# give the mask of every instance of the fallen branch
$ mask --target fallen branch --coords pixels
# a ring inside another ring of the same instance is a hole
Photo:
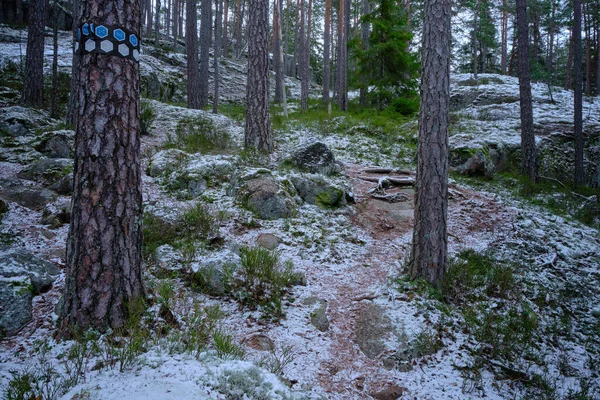
[[[414,186],[415,182],[415,180],[411,178],[404,178],[402,179],[389,177],[385,177],[392,185],[397,186]],[[379,183],[382,177],[360,176],[357,178],[370,182]]]
[[[410,175],[414,173],[413,171],[400,169],[388,168],[378,167],[375,167],[371,168],[367,168],[363,170],[364,173],[381,174],[386,174],[395,173],[407,175]]]
[[[382,194],[384,195],[376,194],[372,194],[371,196],[372,198],[392,203],[407,201],[410,199],[407,195],[399,193],[393,193],[391,194]]]

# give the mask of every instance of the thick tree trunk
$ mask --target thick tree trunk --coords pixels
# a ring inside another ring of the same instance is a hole
[[[268,44],[269,26],[268,22],[269,14],[268,0],[250,0],[248,27],[248,68],[247,83],[245,135],[245,146],[262,151],[271,152],[273,148],[269,110],[269,73]]]
[[[70,93],[66,120],[68,124],[75,126],[77,111],[79,106],[77,93],[78,91],[77,80],[76,78],[79,74],[80,55],[73,51],[72,64]],[[81,0],[73,0],[73,5],[72,9],[73,17],[73,37],[74,43],[77,38],[78,21],[80,20],[79,14],[80,10],[79,4]]]
[[[331,17],[331,0],[325,0],[324,37],[323,68],[322,86],[323,90],[323,100],[328,103],[330,99],[330,74],[331,76],[330,67],[330,55],[331,51],[330,49],[331,37],[330,33]]]
[[[187,65],[187,100],[188,108],[195,109],[200,109],[199,88],[198,61],[198,41],[197,18],[197,0],[187,0],[186,13],[186,33],[185,37],[186,41]]]
[[[209,82],[209,63],[210,57],[209,50],[211,43],[211,27],[212,23],[211,10],[212,7],[211,0],[202,0],[201,7],[200,45],[199,64],[199,92],[200,108],[204,107],[208,104]]]
[[[585,178],[584,174],[583,155],[583,149],[584,145],[583,141],[582,122],[582,72],[581,68],[582,64],[581,29],[581,20],[582,16],[581,5],[581,0],[574,0],[573,5],[573,32],[574,54],[574,125],[575,147],[575,161],[574,182],[576,186],[580,186],[584,184]]]
[[[280,30],[280,0],[274,0],[273,13],[273,69],[275,73],[275,102],[280,104],[283,100],[283,81],[284,77],[281,65],[281,39],[278,33]]]
[[[61,314],[61,325],[67,337],[69,328],[105,330],[124,326],[128,314],[128,306],[144,299],[141,264],[142,226],[142,203],[139,124],[139,64],[130,59],[111,55],[93,53],[81,56],[80,72],[77,76],[79,103],[75,145],[76,149],[71,222],[67,247],[66,279]],[[81,0],[81,22],[119,26],[140,35],[140,1]]]
[[[518,52],[520,103],[521,131],[521,174],[527,177],[534,182],[537,180],[537,168],[535,138],[533,128],[533,116],[531,86],[530,70],[528,28],[526,0],[517,0],[516,7],[516,19],[518,34]]]
[[[415,198],[415,223],[409,265],[411,279],[424,278],[437,287],[445,273],[447,258],[448,161],[448,144],[450,60],[451,25],[451,2],[444,0],[425,0],[424,11],[421,90],[421,108],[419,118],[419,130]]]
[[[362,50],[364,51],[368,50],[369,46],[370,24],[364,20],[361,25],[361,38]],[[366,75],[362,80],[363,80],[359,95],[359,103],[363,106],[367,106],[368,82]],[[362,12],[362,16],[364,17],[370,13],[370,0],[363,0],[362,5],[363,7]]]
[[[32,0],[30,4],[28,38],[27,44],[24,83],[22,102],[25,104],[40,108],[43,104],[43,86],[44,82],[43,75],[44,47],[44,28],[46,12],[46,0]]]
[[[214,54],[214,88],[213,109],[213,113],[218,113],[219,93],[220,77],[219,70],[219,66],[221,49],[221,45],[220,43],[221,39],[222,11],[222,7],[221,0],[215,0],[215,31]]]

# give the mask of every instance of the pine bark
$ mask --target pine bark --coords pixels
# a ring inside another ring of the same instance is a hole
[[[229,55],[228,30],[229,14],[229,2],[228,0],[224,0],[224,5],[223,10],[224,14],[223,21],[223,30],[222,41],[223,55],[226,57],[230,56]]]
[[[300,36],[299,67],[300,71],[299,71],[301,82],[301,111],[306,112],[308,108],[308,64],[307,60],[308,54],[308,42],[306,32],[306,9],[305,0],[301,0],[300,5]]]
[[[66,120],[68,124],[75,126],[78,107],[78,98],[77,93],[78,89],[77,84],[78,80],[76,78],[79,74],[79,68],[80,58],[79,54],[73,52],[72,61],[71,78],[70,93]],[[74,43],[77,38],[77,31],[80,18],[80,9],[79,4],[81,0],[73,0],[72,10],[73,18],[73,24],[72,28],[73,32],[73,37]]]
[[[444,0],[425,0],[424,9],[421,99],[415,195],[415,222],[409,266],[410,275],[412,279],[424,278],[437,287],[445,273],[447,258],[448,163],[448,144],[450,60],[451,22],[451,2]]]
[[[516,5],[516,19],[518,35],[518,51],[520,106],[521,130],[521,174],[527,177],[534,182],[537,180],[537,167],[535,141],[533,126],[533,117],[530,70],[529,47],[527,11],[527,0],[517,0]]]
[[[139,64],[129,59],[103,54],[88,54],[81,57],[80,73],[77,77],[79,103],[76,133],[76,149],[71,222],[67,247],[66,279],[61,314],[61,325],[65,333],[70,328],[103,330],[123,327],[128,315],[128,306],[144,298],[141,264],[142,226],[142,203],[139,124]],[[82,0],[81,5],[81,19],[92,23],[122,26],[139,34],[140,24],[140,0]]]
[[[569,91],[572,87],[573,71],[573,63],[574,41],[574,33],[573,28],[571,31],[569,49],[568,59],[567,63],[564,89]]]
[[[56,118],[58,117],[57,97],[58,77],[58,22],[56,18],[53,22],[53,47],[52,70],[52,81],[51,104],[51,117]]]
[[[158,47],[159,42],[160,30],[160,16],[161,2],[160,0],[156,0],[155,21],[155,43]]]
[[[369,49],[369,45],[370,25],[368,21],[363,21],[361,25],[361,37],[362,51],[366,51]],[[359,93],[359,103],[363,106],[367,106],[368,82],[366,77],[363,77],[363,81],[362,86]],[[370,0],[363,0],[362,7],[363,5],[362,14],[363,18],[370,13]]]
[[[152,27],[154,23],[153,14],[152,4],[151,0],[147,0],[146,4],[147,10],[147,18],[146,35],[149,39],[151,37],[152,33]],[[80,1],[82,0],[78,0],[76,1]]]
[[[179,5],[180,1],[180,0],[173,0],[173,20],[172,31],[174,46],[175,50],[177,48],[178,32]]]
[[[576,186],[580,186],[584,184],[583,148],[582,115],[582,72],[581,68],[582,64],[581,27],[582,11],[581,0],[574,0],[573,5],[573,26],[574,60],[573,82],[574,90],[574,125],[575,147],[575,159],[574,182]]]
[[[200,109],[199,88],[198,59],[198,41],[197,18],[197,0],[187,0],[186,13],[186,33],[185,37],[186,41],[187,65],[187,102],[188,108],[195,109]]]
[[[199,70],[199,90],[200,108],[204,107],[208,104],[209,84],[209,63],[210,57],[209,50],[211,43],[211,35],[212,31],[211,27],[212,23],[211,10],[212,7],[211,0],[201,0],[201,15],[200,38]]]
[[[331,0],[325,0],[324,34],[324,38],[323,65],[323,71],[322,84],[323,90],[323,100],[328,103],[330,99],[330,78],[331,74],[330,69],[330,55],[331,51],[330,49],[331,37],[330,33],[331,17]]]
[[[284,78],[281,63],[281,39],[279,35],[280,27],[280,15],[281,9],[279,0],[274,0],[273,17],[273,69],[275,73],[275,102],[280,103],[283,101],[283,80]]]
[[[43,104],[43,82],[44,40],[44,31],[46,11],[46,0],[32,0],[30,4],[29,17],[28,39],[27,44],[23,94],[22,95],[22,103],[35,107],[41,108]]]
[[[338,107],[340,111],[347,111],[348,102],[345,79],[347,52],[347,38],[345,34],[346,30],[344,25],[345,23],[347,10],[345,10],[346,0],[339,0],[338,17],[338,30],[337,34],[338,38],[337,43],[338,48],[337,53],[336,88]]]
[[[501,27],[501,74],[506,76],[507,70],[507,66],[508,32],[508,0],[503,0],[502,18]]]
[[[248,60],[247,93],[246,101],[247,105],[245,125],[245,147],[268,152],[273,150],[269,109],[269,66],[268,51],[269,19],[268,0],[250,0],[249,9],[248,32]]]
[[[242,49],[243,49],[242,36],[243,17],[242,16],[242,4],[243,0],[237,0],[236,7],[235,15],[234,32],[234,37],[235,45],[234,49],[235,53],[235,58],[238,59],[241,57]]]

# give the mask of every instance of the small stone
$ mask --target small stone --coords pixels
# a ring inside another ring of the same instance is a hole
[[[243,340],[244,344],[253,349],[261,351],[272,351],[274,348],[274,343],[270,338],[263,334],[255,334],[248,337]]]
[[[276,236],[272,234],[267,233],[263,233],[258,236],[257,241],[256,241],[258,245],[269,250],[274,250],[278,247],[281,242],[281,239]]]
[[[370,394],[374,399],[381,400],[395,400],[400,398],[406,389],[406,388],[395,385],[393,385],[383,390],[375,393]]]

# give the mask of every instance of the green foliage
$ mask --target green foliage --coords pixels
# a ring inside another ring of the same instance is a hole
[[[239,345],[235,343],[233,336],[220,329],[217,329],[212,332],[213,345],[217,352],[217,356],[222,359],[226,360],[231,359],[238,359],[242,360],[245,356],[245,352],[243,348]]]
[[[493,257],[488,254],[475,252],[474,250],[469,249],[463,251],[457,255],[456,259],[450,261],[444,278],[441,283],[440,288],[442,296],[447,300],[459,304],[468,301],[480,299],[483,295],[501,298],[507,298],[515,286],[515,281],[511,267],[503,263],[496,261]]]
[[[223,153],[231,149],[232,145],[230,134],[226,129],[219,127],[210,119],[198,116],[199,117],[188,117],[181,119],[178,123],[175,137],[170,136],[165,148],[178,148],[190,153],[217,154]]]
[[[241,369],[231,370],[226,370],[218,377],[218,388],[219,392],[224,394],[227,400],[239,400],[243,399],[256,400],[267,400],[271,399],[270,392],[272,388],[272,384],[265,381],[262,373],[257,367],[252,367],[245,370]]]
[[[194,303],[190,312],[182,316],[183,323],[181,330],[174,330],[167,339],[169,354],[184,352],[189,353],[197,357],[208,348],[210,344],[219,322],[223,317],[223,313],[218,306],[212,306],[201,308],[198,303]]]
[[[271,350],[268,355],[262,357],[258,364],[262,368],[268,369],[268,371],[281,377],[283,377],[285,367],[293,362],[295,358],[295,355],[293,351],[293,347],[291,346],[282,345],[281,347],[274,346]]]
[[[140,135],[146,135],[150,134],[150,128],[152,124],[156,117],[156,113],[154,109],[150,104],[150,103],[146,101],[141,101],[140,124]]]
[[[374,10],[369,14],[363,17],[364,21],[369,22],[372,27],[370,35],[368,48],[362,48],[362,44],[356,39],[352,45],[357,63],[357,68],[353,83],[359,87],[375,87],[369,93],[370,104],[382,109],[394,104],[394,109],[406,115],[412,114],[418,107],[418,98],[416,94],[416,82],[415,78],[418,71],[418,64],[416,56],[408,51],[409,44],[413,34],[409,31],[403,6],[396,0],[379,0],[374,3]],[[407,98],[407,101],[398,101],[399,98]]]

